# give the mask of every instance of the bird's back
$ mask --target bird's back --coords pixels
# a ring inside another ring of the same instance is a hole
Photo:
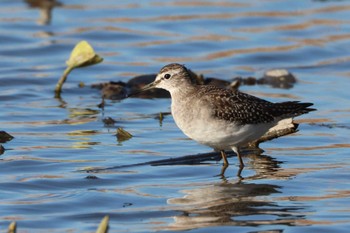
[[[213,116],[219,119],[243,125],[246,124],[270,123],[281,119],[298,116],[316,110],[308,107],[314,105],[311,103],[302,103],[298,101],[292,101],[276,103],[273,103],[239,91],[232,91],[209,85],[201,85],[196,93],[196,98],[202,99],[203,103],[209,103],[212,109]]]

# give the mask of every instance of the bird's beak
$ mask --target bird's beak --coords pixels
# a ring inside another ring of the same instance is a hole
[[[161,80],[157,80],[153,81],[153,82],[146,85],[142,88],[141,88],[139,92],[141,92],[155,88],[156,86],[160,81]]]
[[[161,80],[157,80],[153,81],[153,82],[146,85],[139,90],[135,92],[129,94],[128,97],[131,97],[143,92],[151,89],[155,88],[156,86],[160,81]]]

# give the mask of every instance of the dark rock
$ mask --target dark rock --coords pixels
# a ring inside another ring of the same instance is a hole
[[[120,81],[116,82],[112,81],[105,83],[101,83],[93,84],[92,83],[91,88],[101,89],[100,90],[107,86],[112,85],[119,85],[124,87],[127,85],[124,82]]]
[[[5,148],[1,145],[0,146],[0,155],[1,155],[5,152]]]
[[[119,100],[124,99],[127,97],[128,93],[126,88],[125,87],[118,84],[112,84],[108,85],[105,85],[101,90],[101,94],[103,99]]]
[[[123,208],[130,206],[134,205],[133,204],[133,203],[126,202],[124,203],[123,204]]]
[[[201,74],[202,75],[197,75],[197,74],[190,70],[188,70],[190,75],[190,77],[192,81],[193,82],[200,85],[206,84],[206,80],[205,80],[203,75]]]
[[[110,117],[106,117],[108,118],[105,118],[102,120],[106,126],[112,126],[117,122],[115,120]]]
[[[4,131],[0,131],[0,143],[4,143],[8,141],[11,141],[14,137],[6,132]]]
[[[257,81],[258,80],[254,77],[248,77],[244,79],[244,85],[256,85]]]
[[[204,83],[204,85],[211,85],[220,87],[225,88],[226,88],[232,84],[228,81],[220,79],[214,78],[206,78]]]
[[[139,93],[140,89],[141,89],[146,85],[154,81],[156,77],[156,74],[150,74],[146,75],[143,75],[137,76],[131,79],[126,83],[126,87],[130,90],[130,93],[136,93],[138,94],[133,94],[132,97],[141,98],[170,98],[170,94],[168,91],[161,89],[156,88],[142,92]]]
[[[102,99],[120,100],[128,97],[143,98],[170,98],[170,94],[165,90],[156,88],[141,92],[140,91],[144,86],[154,81],[157,74],[146,74],[137,76],[131,79],[126,83],[120,81],[118,82],[113,82],[94,84],[90,87],[96,88],[101,90]],[[236,77],[233,82],[211,77],[205,79],[202,75],[198,75],[190,70],[191,80],[195,83],[201,85],[212,85],[237,91],[240,85],[248,85],[265,84],[280,88],[291,88],[296,81],[294,76],[286,70],[276,70],[267,71],[262,78],[258,79],[251,77],[244,78],[240,77]]]
[[[156,74],[145,74],[147,75],[142,75],[136,76],[128,81],[125,86],[132,90],[130,91],[135,91],[139,90],[144,86],[154,81],[156,77]]]
[[[104,83],[92,84],[91,87],[92,88],[100,89],[101,91],[101,96],[103,99],[120,100],[126,98],[128,94],[128,91],[125,83],[120,81],[119,82],[115,82],[111,81],[110,82]]]
[[[263,77],[258,80],[258,84],[265,84],[273,86],[271,87],[287,89],[292,88],[297,81],[293,74],[288,71],[284,69],[274,69],[276,70],[272,70],[265,72],[264,77]]]

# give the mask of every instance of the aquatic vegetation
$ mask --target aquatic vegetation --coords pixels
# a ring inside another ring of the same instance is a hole
[[[63,74],[57,83],[55,89],[55,98],[59,98],[61,94],[62,87],[71,71],[76,68],[79,68],[94,65],[99,63],[103,61],[103,58],[96,54],[94,50],[90,44],[86,41],[81,41],[76,45],[71,53],[69,60],[66,62],[67,66]]]
[[[118,142],[122,142],[128,140],[133,137],[132,134],[131,134],[122,128],[119,127],[117,130],[117,134],[116,135]]]

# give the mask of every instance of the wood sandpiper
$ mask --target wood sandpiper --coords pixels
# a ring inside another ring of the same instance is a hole
[[[266,133],[269,129],[277,124],[280,120],[295,117],[317,109],[309,108],[313,103],[303,103],[296,101],[273,103],[239,91],[234,91],[210,85],[200,85],[194,84],[186,67],[180,64],[172,63],[163,67],[158,74],[153,82],[145,86],[141,91],[147,90],[153,88],[161,88],[170,92],[172,101],[171,106],[171,111],[176,124],[188,137],[200,143],[208,146],[220,152],[223,160],[223,168],[221,174],[222,176],[229,164],[225,151],[231,149],[236,153],[239,160],[240,168],[237,175],[240,176],[244,163],[240,153],[240,148],[257,139]]]

